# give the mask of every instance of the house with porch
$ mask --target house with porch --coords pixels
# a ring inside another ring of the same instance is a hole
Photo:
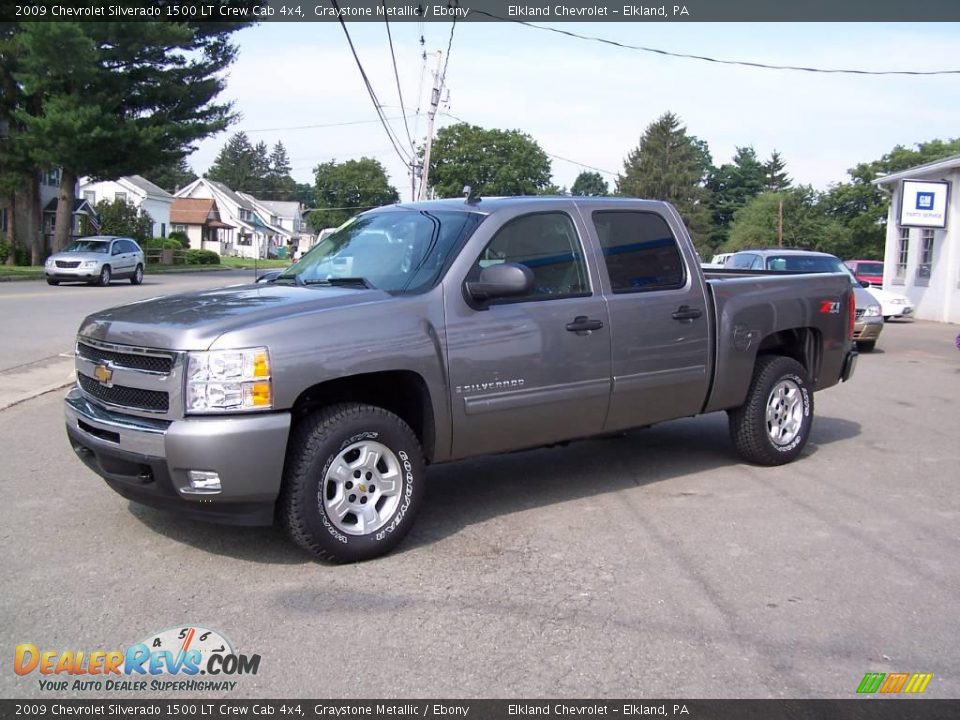
[[[216,201],[211,198],[186,198],[176,197],[172,205],[170,214],[171,232],[178,231],[187,235],[191,249],[199,249],[210,250],[220,255],[233,255],[235,227],[222,221]]]
[[[230,254],[242,257],[257,258],[265,258],[277,255],[279,248],[287,246],[290,235],[286,231],[269,223],[270,216],[262,210],[258,210],[253,198],[248,194],[234,191],[222,183],[204,178],[199,178],[176,193],[176,198],[205,199],[213,199],[218,209],[221,221],[234,228],[234,243]]]

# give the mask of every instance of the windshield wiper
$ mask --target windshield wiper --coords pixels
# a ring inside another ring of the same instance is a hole
[[[331,278],[306,280],[302,281],[304,285],[326,285],[331,286],[354,287],[369,289],[376,289],[374,285],[368,280],[362,277],[329,277]]]

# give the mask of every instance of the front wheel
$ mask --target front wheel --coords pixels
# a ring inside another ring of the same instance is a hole
[[[142,265],[138,264],[133,275],[131,276],[130,281],[132,285],[140,285],[143,280],[144,271]]]
[[[402,419],[379,407],[353,403],[334,405],[314,413],[298,426],[291,438],[278,507],[281,519],[292,539],[305,550],[322,560],[333,562],[357,562],[386,554],[398,544],[409,530],[421,502],[425,470],[421,447],[416,435]]]
[[[112,277],[111,272],[110,266],[104,265],[99,275],[98,282],[99,285],[104,287],[109,285]]]
[[[875,339],[870,341],[858,341],[857,344],[858,350],[865,352],[871,352],[875,350],[876,344]]]
[[[59,281],[55,279],[49,278],[46,279],[47,284],[53,286],[57,286],[59,285]]]
[[[770,466],[788,463],[798,456],[808,441],[813,421],[813,395],[807,373],[803,366],[793,359],[781,356],[759,356],[757,362],[746,400],[741,407],[728,411],[729,427],[731,438],[738,453],[749,462]]]

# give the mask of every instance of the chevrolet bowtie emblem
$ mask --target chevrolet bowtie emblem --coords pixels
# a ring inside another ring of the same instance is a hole
[[[107,364],[100,364],[95,367],[94,372],[95,377],[101,384],[109,386],[113,373],[112,369]]]

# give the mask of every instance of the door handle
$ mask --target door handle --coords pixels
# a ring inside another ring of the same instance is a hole
[[[680,321],[692,320],[701,317],[702,313],[701,309],[693,308],[687,305],[681,305],[672,315],[673,319]]]
[[[579,334],[601,329],[603,325],[602,321],[588,318],[587,316],[576,316],[574,320],[566,325],[566,331],[575,332]]]

